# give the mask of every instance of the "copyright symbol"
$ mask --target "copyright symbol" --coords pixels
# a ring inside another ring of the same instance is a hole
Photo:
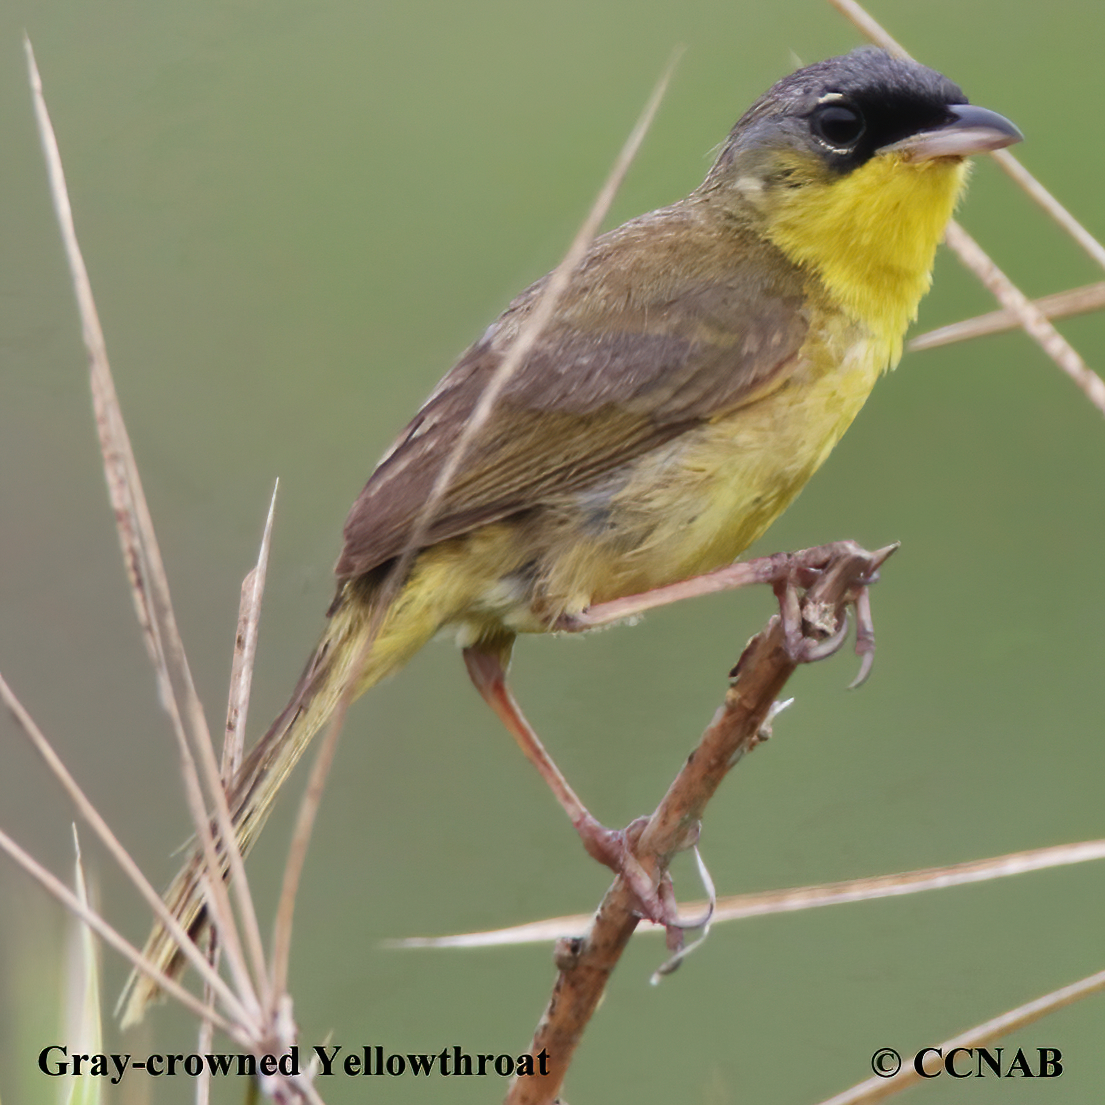
[[[871,1061],[872,1070],[877,1077],[890,1078],[895,1076],[901,1068],[901,1058],[897,1051],[891,1048],[881,1048],[873,1054]]]

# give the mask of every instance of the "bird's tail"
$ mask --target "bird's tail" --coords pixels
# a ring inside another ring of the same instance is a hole
[[[278,791],[318,731],[324,726],[339,702],[351,677],[357,677],[356,695],[362,693],[405,664],[449,618],[432,600],[433,589],[406,587],[392,606],[359,675],[354,670],[373,616],[376,580],[363,578],[347,583],[335,602],[327,628],[284,711],[249,752],[228,790],[228,803],[240,852],[247,854],[264,825]],[[207,906],[202,888],[205,864],[198,845],[163,897],[167,906],[195,941],[208,925]],[[187,960],[165,927],[158,921],[148,937],[143,954],[148,961],[172,978],[180,977]],[[159,988],[148,976],[134,971],[119,1001],[123,1027],[140,1022],[149,1003],[159,995]],[[218,852],[223,852],[215,833]]]

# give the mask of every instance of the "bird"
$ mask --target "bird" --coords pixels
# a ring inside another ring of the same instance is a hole
[[[278,790],[353,681],[358,695],[399,669],[443,629],[455,632],[473,682],[542,773],[593,855],[617,870],[624,859],[624,839],[595,821],[557,770],[510,693],[505,676],[517,635],[581,627],[589,610],[714,572],[736,560],[785,509],[828,456],[882,375],[901,358],[904,336],[931,281],[936,249],[967,182],[967,156],[1020,142],[1022,133],[1002,115],[970,104],[959,86],[931,68],[870,46],[793,71],[756,100],[731,129],[703,183],[688,196],[596,237],[529,353],[503,387],[426,527],[419,513],[481,395],[540,301],[549,276],[523,290],[449,371],[383,457],[349,512],[325,629],[285,709],[249,752],[227,791],[238,847],[246,853],[263,826]],[[197,850],[166,893],[166,903],[194,938],[206,925],[202,857]],[[144,949],[147,960],[175,976],[184,960],[164,928],[156,925]],[[141,975],[130,983],[123,1022],[139,1021],[158,986]],[[409,569],[396,587],[387,584],[390,569],[420,535]]]

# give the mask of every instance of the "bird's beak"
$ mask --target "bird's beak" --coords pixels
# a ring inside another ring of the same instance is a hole
[[[961,158],[973,154],[996,150],[1023,141],[1023,135],[1017,127],[1002,115],[984,108],[966,104],[949,106],[949,121],[934,129],[923,131],[882,148],[879,152],[897,152],[907,160],[924,161],[945,157]]]

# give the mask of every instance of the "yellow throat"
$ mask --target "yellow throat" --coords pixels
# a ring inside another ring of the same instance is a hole
[[[900,359],[904,332],[916,316],[919,302],[930,286],[936,248],[966,184],[969,163],[959,157],[910,162],[895,152],[878,155],[843,177],[810,176],[810,167],[797,159],[787,166],[802,185],[778,188],[765,233],[793,261],[816,272],[831,300],[888,346],[891,366]]]

